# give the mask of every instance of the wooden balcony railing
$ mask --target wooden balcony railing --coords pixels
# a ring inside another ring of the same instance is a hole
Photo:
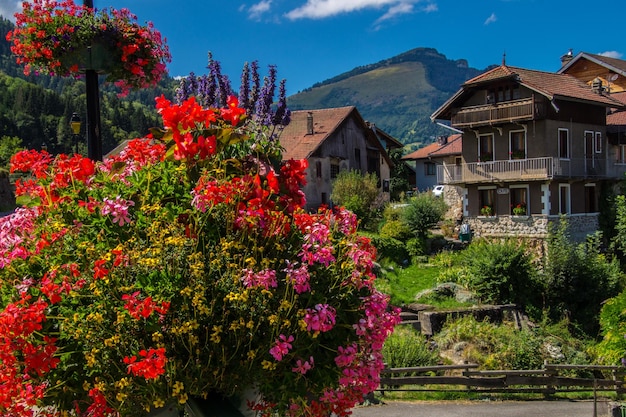
[[[437,179],[440,184],[482,183],[545,180],[557,177],[564,178],[623,178],[626,169],[626,165],[614,164],[609,164],[604,160],[597,159],[593,160],[581,158],[577,159],[564,159],[547,157],[514,160],[499,160],[487,162],[479,162],[456,165],[438,165]]]
[[[526,120],[532,120],[545,114],[545,107],[543,103],[537,102],[532,98],[528,98],[495,104],[491,104],[467,107],[459,109],[457,113],[451,118],[451,125],[457,128],[478,126],[497,123]]]

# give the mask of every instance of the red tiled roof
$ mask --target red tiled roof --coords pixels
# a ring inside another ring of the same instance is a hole
[[[616,93],[612,93],[611,96],[612,97],[617,100],[625,104],[626,104],[626,92],[620,92]]]
[[[462,152],[462,134],[456,134],[448,137],[447,143],[437,150],[432,153],[431,156],[439,156],[460,155]]]
[[[626,111],[620,111],[622,112],[617,112],[607,115],[606,122],[608,127],[609,126],[614,126],[619,125],[626,126]]]
[[[515,77],[521,84],[553,100],[553,98],[582,100],[590,102],[595,102],[611,106],[623,104],[611,97],[593,92],[587,84],[572,76],[567,74],[562,74],[512,67],[503,65],[476,77],[463,84],[464,87],[470,87],[475,84],[479,84],[498,79]]]
[[[285,150],[283,153],[283,159],[307,159],[331,133],[335,131],[339,126],[352,112],[357,109],[353,106],[346,107],[311,110],[293,111],[291,115],[291,122],[284,129],[280,135],[279,141]],[[310,112],[313,116],[314,134],[307,134],[307,117]]]
[[[448,137],[447,143],[442,145],[437,142],[428,145],[402,157],[403,160],[411,160],[426,159],[435,156],[439,156],[439,157],[457,154],[460,155],[462,151],[462,134],[455,134]]]

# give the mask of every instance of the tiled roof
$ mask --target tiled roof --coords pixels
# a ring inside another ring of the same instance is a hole
[[[448,137],[447,143],[442,145],[437,142],[428,145],[402,157],[403,160],[413,160],[426,159],[435,156],[439,157],[457,154],[461,155],[462,149],[462,134],[455,134]]]
[[[619,92],[617,93],[612,93],[611,96],[613,98],[625,104],[626,104],[626,92]]]
[[[622,126],[626,126],[626,111],[623,111],[619,112],[608,114],[606,119],[607,125],[608,126],[616,126],[620,125]]]
[[[451,135],[448,139],[447,143],[437,150],[432,153],[431,156],[437,156],[460,155],[462,152],[462,134],[454,134],[456,135]]]
[[[592,91],[588,85],[574,77],[566,74],[561,74],[520,68],[503,65],[476,77],[463,84],[464,87],[470,87],[475,84],[480,84],[498,79],[515,77],[523,85],[551,99],[555,98],[560,99],[573,99],[599,103],[610,106],[623,104],[609,96],[598,94]]]
[[[595,54],[585,53],[582,56],[586,55],[598,61],[602,62],[623,72],[626,72],[626,61],[619,59]]]
[[[280,135],[279,141],[285,150],[283,153],[283,159],[307,159],[331,133],[335,131],[339,126],[352,112],[357,110],[354,106],[312,110],[293,111],[291,115],[291,122],[284,129]],[[307,134],[307,117],[310,112],[313,116],[314,134]]]

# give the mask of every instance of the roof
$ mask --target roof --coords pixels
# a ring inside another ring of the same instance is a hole
[[[606,119],[607,126],[626,126],[626,111],[620,111],[622,112],[617,112],[609,114]]]
[[[447,142],[443,145],[437,142],[428,145],[402,157],[403,160],[412,160],[427,159],[433,157],[440,157],[452,155],[460,155],[462,152],[462,134],[455,134],[450,136],[449,135]]]
[[[354,105],[345,107],[294,111],[291,114],[291,122],[285,127],[280,135],[279,140],[284,151],[282,156],[283,160],[294,159],[308,159],[330,135],[340,128],[344,121],[351,117],[355,118],[358,125],[362,126],[369,144],[375,146],[381,153],[389,165],[393,165],[382,143],[379,135],[383,135],[386,140],[393,138],[364,120]],[[308,114],[313,116],[313,134],[308,133]]]
[[[351,113],[356,111],[355,106],[347,106],[347,107],[294,111],[291,114],[291,121],[284,129],[280,135],[280,143],[285,150],[283,153],[283,159],[308,159],[328,136],[332,134]],[[310,112],[313,116],[313,134],[307,134],[307,117]]]
[[[580,52],[567,63],[559,69],[558,73],[564,73],[570,68],[576,64],[580,60],[586,59],[622,75],[626,76],[626,61],[620,59],[603,56],[602,55],[592,54],[584,52]]]
[[[444,114],[461,96],[477,87],[481,87],[495,81],[511,79],[551,100],[576,101],[590,103],[607,107],[624,107],[623,103],[609,96],[595,93],[587,84],[568,74],[553,73],[502,65],[469,80],[462,85],[460,90],[431,115],[431,119],[435,120]]]

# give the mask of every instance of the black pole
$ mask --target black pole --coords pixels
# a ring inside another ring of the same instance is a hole
[[[99,161],[103,160],[100,115],[99,89],[98,82],[98,75],[95,69],[91,68],[91,47],[89,47],[89,64],[85,74],[86,89],[87,111],[86,129],[87,137],[88,157],[95,161]],[[93,0],[84,0],[83,5],[89,8],[93,8]]]

